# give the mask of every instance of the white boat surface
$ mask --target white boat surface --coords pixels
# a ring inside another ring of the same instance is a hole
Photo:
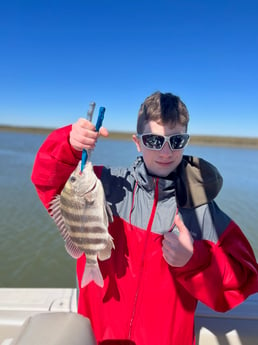
[[[89,320],[77,314],[77,289],[71,288],[0,288],[0,345],[95,345],[96,343]],[[251,296],[243,303],[229,312],[223,313],[216,313],[199,302],[195,318],[196,340],[196,345],[258,345],[258,293]]]

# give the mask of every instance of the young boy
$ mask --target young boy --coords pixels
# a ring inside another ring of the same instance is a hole
[[[234,221],[219,209],[214,200],[222,187],[222,179],[216,168],[204,160],[183,155],[183,151],[189,140],[187,129],[189,118],[187,108],[180,98],[172,94],[156,92],[147,98],[140,107],[137,125],[137,135],[132,136],[138,151],[142,153],[130,168],[111,168],[100,166],[94,168],[103,185],[107,201],[112,210],[114,220],[109,226],[109,231],[113,238],[115,246],[110,259],[98,262],[105,282],[103,288],[91,283],[79,291],[78,312],[90,319],[99,344],[118,339],[130,340],[137,345],[191,345],[195,343],[194,332],[194,314],[198,299],[215,310],[223,312],[229,310],[243,301],[251,294],[258,292],[258,266],[252,249],[246,238]],[[97,134],[93,123],[80,118],[73,126],[68,126],[54,131],[47,139],[38,152],[32,175],[32,180],[45,207],[49,209],[49,204],[56,194],[60,194],[65,183],[81,158],[81,149],[93,149],[99,135],[108,136],[107,130],[103,126]],[[77,261],[77,277],[80,286],[86,259],[84,255]]]

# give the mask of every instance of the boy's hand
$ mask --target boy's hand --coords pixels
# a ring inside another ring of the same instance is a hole
[[[189,261],[193,254],[193,240],[191,235],[189,231],[180,218],[178,214],[175,217],[175,225],[177,226],[179,233],[169,232],[164,234],[164,238],[162,243],[163,255],[166,262],[170,265],[176,267],[181,267],[185,265]]]
[[[96,129],[94,124],[87,120],[86,119],[80,118],[77,122],[72,125],[72,129],[70,133],[70,143],[72,147],[76,150],[81,151],[84,149],[88,150],[89,149],[94,149],[97,140],[100,134],[101,135],[105,137],[108,136],[108,131],[103,127],[100,128],[99,132],[96,132]]]

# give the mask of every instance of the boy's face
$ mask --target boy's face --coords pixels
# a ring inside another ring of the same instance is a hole
[[[161,150],[152,150],[145,147],[140,139],[134,134],[133,139],[136,145],[138,151],[142,153],[144,161],[149,173],[162,177],[166,177],[173,171],[177,168],[182,159],[183,153],[184,150],[173,150],[172,151],[167,141]],[[172,128],[166,125],[160,125],[154,121],[150,121],[145,125],[143,133],[150,133],[168,136],[175,134],[181,134],[186,133],[186,127],[179,124]]]

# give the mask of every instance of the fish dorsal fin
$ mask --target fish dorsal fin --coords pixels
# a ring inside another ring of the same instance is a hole
[[[50,202],[50,206],[49,211],[50,215],[53,219],[62,237],[65,242],[65,247],[69,255],[76,259],[80,257],[83,253],[72,241],[65,223],[61,212],[60,201],[60,195],[56,195],[56,197]]]
[[[56,195],[55,197],[50,203],[49,211],[50,215],[53,219],[56,224],[59,231],[65,242],[69,236],[69,234],[65,224],[64,221],[63,217],[61,213],[60,200],[60,195]]]

